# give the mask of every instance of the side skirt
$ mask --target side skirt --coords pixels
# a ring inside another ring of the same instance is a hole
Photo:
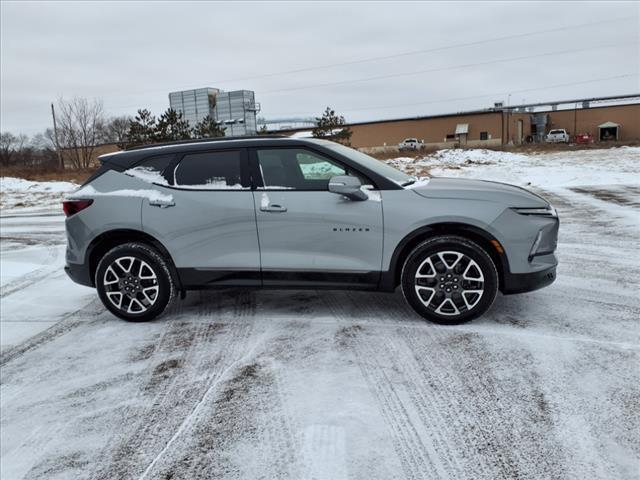
[[[213,289],[238,287],[257,288],[290,289],[330,289],[367,290],[378,290],[381,272],[374,271],[368,272],[335,272],[313,271],[253,271],[186,268],[178,268],[178,274],[185,290]]]

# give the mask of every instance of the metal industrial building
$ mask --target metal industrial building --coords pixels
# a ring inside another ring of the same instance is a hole
[[[531,142],[541,142],[549,129],[564,128],[571,134],[590,134],[595,142],[604,141],[640,141],[640,94],[621,96],[571,100],[512,106],[497,104],[491,108],[484,110],[397,119],[352,123],[347,126],[352,130],[351,146],[368,151],[376,151],[394,147],[405,138],[417,138],[423,140],[427,146],[438,148],[461,147],[492,147],[510,144],[516,145]],[[284,134],[298,132],[304,129],[292,129],[278,132]]]
[[[208,115],[225,128],[225,136],[237,136],[252,135],[256,133],[256,113],[260,110],[260,106],[255,101],[254,91],[244,90],[226,92],[215,88],[206,87],[196,89],[173,92],[169,94],[170,107],[183,115],[192,127]]]

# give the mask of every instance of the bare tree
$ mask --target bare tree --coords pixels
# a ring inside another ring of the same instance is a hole
[[[128,136],[130,125],[132,118],[128,116],[121,116],[115,117],[109,119],[104,128],[102,140],[106,143],[114,143],[121,149],[126,149],[128,145]]]
[[[38,134],[31,138],[24,134],[15,135],[8,132],[4,132],[0,134],[0,165],[3,167],[11,167],[15,166],[23,168],[43,167],[48,168],[55,167],[56,163],[55,152],[53,148],[53,144],[42,134]]]
[[[104,130],[104,113],[102,101],[98,100],[92,100],[82,97],[75,97],[67,102],[61,97],[58,101],[58,113],[57,117],[58,129],[58,144],[65,150],[64,155],[75,169],[85,169],[90,166],[96,145],[100,143],[101,135]]]
[[[0,165],[6,166],[10,164],[13,156],[15,152],[16,143],[17,139],[14,135],[9,132],[2,132],[0,135]]]
[[[51,129],[47,129],[42,133],[38,133],[34,135],[31,139],[29,143],[34,149],[42,151],[47,150],[55,150],[55,145],[52,133],[49,133]]]
[[[23,150],[28,140],[27,136],[23,134],[15,135],[9,132],[2,132],[0,135],[0,165],[7,166],[16,161],[18,156]]]

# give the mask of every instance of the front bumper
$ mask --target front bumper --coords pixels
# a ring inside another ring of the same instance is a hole
[[[69,276],[71,280],[78,284],[90,287],[94,287],[93,280],[92,280],[88,266],[84,264],[79,264],[67,263],[64,268],[65,272]]]
[[[556,265],[538,272],[514,274],[505,272],[502,293],[506,295],[533,291],[547,286],[554,282],[556,278]]]

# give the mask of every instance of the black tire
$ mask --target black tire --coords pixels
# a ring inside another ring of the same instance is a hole
[[[152,320],[160,316],[173,301],[176,293],[175,284],[170,271],[168,261],[153,248],[143,243],[133,242],[117,246],[107,252],[99,262],[96,270],[95,283],[98,294],[102,302],[109,311],[121,319],[134,322],[143,322]],[[135,292],[118,295],[120,287],[120,281],[124,282],[125,270],[116,265],[118,260],[126,267],[130,258],[136,259],[131,262],[132,266],[145,264],[145,267],[128,267],[137,268],[142,273],[144,268],[145,275],[140,274],[139,278],[152,276],[151,271],[156,278],[135,281]],[[119,278],[118,283],[114,285],[105,285],[106,281],[113,283],[113,278]],[[143,288],[152,291],[146,295],[142,292]],[[114,303],[120,298],[121,309]],[[116,299],[113,302],[109,297]]]
[[[408,256],[404,264],[401,275],[401,284],[404,297],[411,307],[424,318],[438,324],[452,325],[466,322],[483,315],[492,305],[498,292],[498,275],[495,264],[487,252],[475,242],[456,235],[444,235],[431,238],[417,245]],[[456,252],[444,255],[444,260],[438,256],[444,252]],[[415,278],[419,271],[422,276],[427,278]],[[475,279],[468,280],[464,278],[472,277]],[[483,293],[474,293],[481,289]],[[460,260],[457,264],[456,257]]]

